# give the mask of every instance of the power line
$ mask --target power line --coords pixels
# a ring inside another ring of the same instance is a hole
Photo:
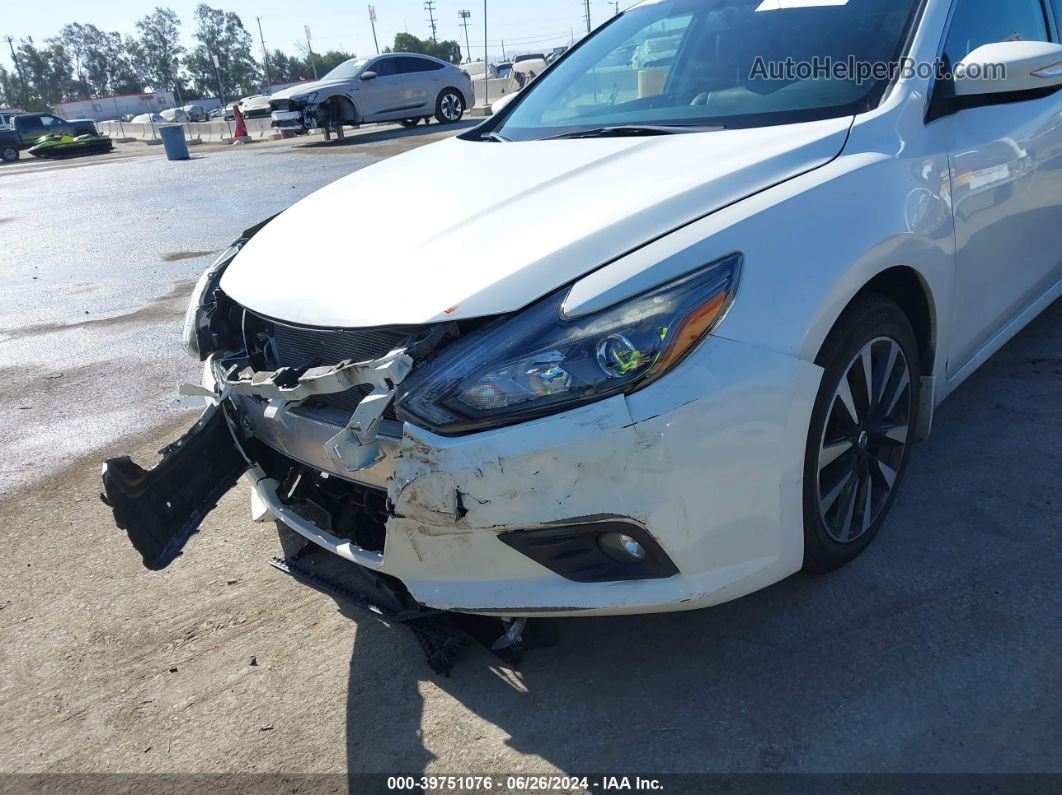
[[[424,7],[429,12],[429,20],[432,32],[432,41],[437,44],[437,27],[434,18],[435,4],[435,0],[426,0]]]

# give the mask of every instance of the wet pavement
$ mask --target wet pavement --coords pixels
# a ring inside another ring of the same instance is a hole
[[[181,326],[189,292],[199,274],[242,230],[278,212],[325,185],[391,154],[450,135],[458,129],[434,126],[408,132],[376,127],[331,147],[316,139],[248,145],[240,148],[193,148],[190,161],[167,162],[160,147],[126,146],[113,155],[57,162],[24,160],[0,168],[0,450],[0,496],[49,476],[64,464],[123,436],[143,434],[198,402],[177,396],[179,383],[199,380],[199,366],[180,347]]]

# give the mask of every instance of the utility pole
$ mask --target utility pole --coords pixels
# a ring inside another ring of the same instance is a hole
[[[372,29],[377,56],[380,52],[375,26],[376,20],[376,11],[374,5],[369,5],[368,8],[370,21]]]
[[[469,41],[468,22],[471,16],[471,12],[468,10],[461,10],[457,12],[462,22],[466,36],[466,53],[468,61],[471,62],[472,59],[471,54],[471,49]]]
[[[429,14],[429,20],[432,31],[432,39],[433,43],[437,43],[437,30],[434,18],[435,0],[426,0],[424,6]]]
[[[585,10],[585,16],[588,35],[591,31],[591,21],[590,0],[584,0]]]
[[[619,6],[619,0],[615,0],[614,5],[615,8],[614,15],[619,15],[620,11]]]
[[[487,5],[488,0],[484,0],[484,102],[489,108],[489,68],[488,45],[488,28]]]
[[[309,56],[309,59],[313,68],[314,76],[315,80],[318,80],[318,73],[311,42],[311,32],[309,26],[305,24],[304,28],[307,44]]]
[[[19,76],[20,82],[22,89],[22,100],[23,110],[28,104],[28,94],[25,79],[20,62],[13,46],[13,37],[9,35],[5,37],[10,49],[12,58]]]
[[[271,87],[272,83],[270,74],[268,53],[264,39],[261,22],[261,17],[257,17],[263,56],[263,62],[266,80],[266,94],[271,94]]]

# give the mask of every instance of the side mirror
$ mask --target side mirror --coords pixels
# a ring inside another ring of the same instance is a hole
[[[1062,87],[1062,45],[1046,42],[1024,41],[1010,41],[984,45],[974,50],[953,67],[955,91],[956,97],[971,97],[1002,94],[1008,94]]]
[[[378,76],[376,72],[372,71],[367,71],[361,74],[360,79],[366,81],[375,79]]]

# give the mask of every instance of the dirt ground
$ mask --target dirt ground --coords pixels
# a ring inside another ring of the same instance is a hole
[[[480,648],[470,648],[450,679],[432,675],[408,633],[385,627],[266,565],[279,548],[273,527],[250,523],[243,488],[228,495],[178,562],[163,573],[147,573],[97,497],[99,456],[77,461],[42,486],[16,495],[0,508],[4,549],[0,628],[0,758],[5,771],[148,772],[392,772],[403,771],[495,772],[648,769],[659,771],[898,770],[1062,770],[1059,508],[1062,504],[1062,358],[1062,306],[1056,305],[945,405],[933,439],[918,449],[903,499],[878,544],[857,565],[828,578],[797,577],[743,601],[697,613],[639,618],[559,621],[559,645],[530,653],[517,673]],[[190,423],[191,415],[125,449],[143,462]]]

